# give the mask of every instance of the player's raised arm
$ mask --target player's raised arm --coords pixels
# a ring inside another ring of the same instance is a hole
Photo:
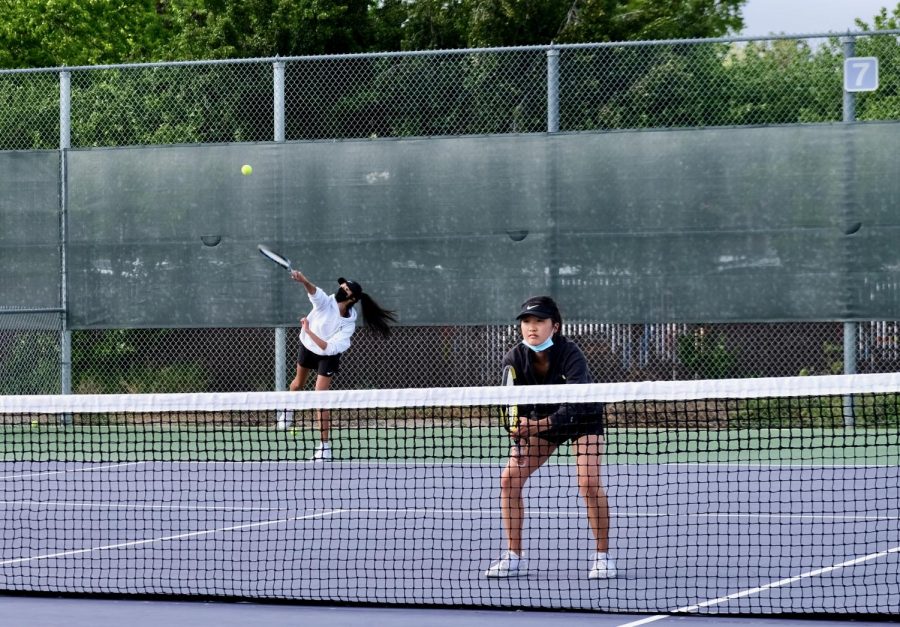
[[[291,271],[291,278],[296,281],[302,284],[306,289],[307,293],[311,295],[315,293],[317,288],[313,283],[309,281],[303,273],[299,270],[295,269]]]

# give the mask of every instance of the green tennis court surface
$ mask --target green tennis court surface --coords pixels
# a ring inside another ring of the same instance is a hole
[[[64,460],[78,461],[141,460],[225,461],[295,461],[308,459],[315,445],[317,433],[305,427],[281,431],[266,427],[218,428],[187,426],[148,427],[139,425],[71,426],[40,424],[36,426],[6,425],[1,429],[0,460],[37,461]],[[900,458],[900,431],[885,429],[710,429],[693,430],[635,429],[608,429],[606,463],[618,464],[697,463],[847,464],[862,465],[892,463]],[[386,428],[334,430],[332,440],[336,460],[459,460],[494,462],[507,458],[510,441],[495,428]],[[552,461],[567,463],[571,461],[571,448],[564,445]]]

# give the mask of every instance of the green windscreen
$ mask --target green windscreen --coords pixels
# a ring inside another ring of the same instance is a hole
[[[309,306],[302,288],[255,250],[258,243],[269,244],[330,293],[339,275],[355,279],[384,306],[396,310],[403,325],[508,323],[523,299],[542,292],[557,297],[567,317],[613,322],[892,319],[898,312],[897,202],[900,193],[893,152],[900,143],[900,123],[755,128],[313,142],[77,150],[69,153],[69,260],[70,324],[75,328],[293,325]],[[241,176],[242,164],[253,165],[253,175]]]
[[[59,153],[52,151],[0,152],[0,257],[0,308],[51,308],[60,306],[60,247],[59,230],[60,210]]]

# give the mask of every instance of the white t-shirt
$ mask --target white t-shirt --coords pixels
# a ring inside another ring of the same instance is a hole
[[[323,351],[307,334],[301,327],[300,340],[307,349],[319,355],[333,355],[345,352],[351,346],[351,339],[356,327],[357,314],[354,308],[350,308],[348,317],[341,316],[338,304],[333,295],[326,294],[321,288],[317,287],[315,293],[307,295],[314,309],[306,316],[311,331],[327,343],[327,348]]]

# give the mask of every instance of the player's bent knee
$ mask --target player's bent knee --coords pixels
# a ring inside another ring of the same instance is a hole
[[[582,496],[586,498],[600,498],[606,495],[605,494],[602,483],[594,480],[580,480],[578,483],[579,491]]]
[[[522,476],[514,470],[506,468],[501,475],[500,486],[502,492],[521,491],[524,483],[527,478]]]

